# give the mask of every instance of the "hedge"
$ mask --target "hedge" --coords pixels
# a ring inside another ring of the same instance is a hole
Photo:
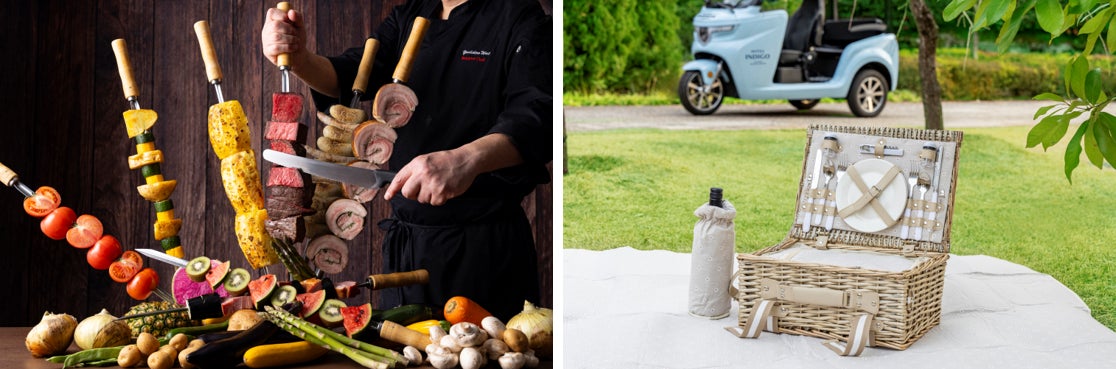
[[[1061,69],[1070,58],[1072,54],[1016,53],[1006,54],[980,53],[978,59],[966,58],[964,49],[940,49],[937,57],[938,79],[942,87],[944,100],[989,100],[1029,98],[1044,92],[1055,92],[1061,94],[1064,89]],[[899,89],[921,91],[921,79],[918,71],[917,50],[901,50],[900,57]],[[1109,90],[1116,88],[1113,69],[1116,64],[1111,57],[1095,56],[1090,59],[1093,66],[1101,68],[1105,88]]]

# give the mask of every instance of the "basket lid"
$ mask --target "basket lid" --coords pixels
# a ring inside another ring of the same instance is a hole
[[[811,125],[808,132],[794,221],[788,236],[795,239],[818,240],[864,246],[945,253],[949,253],[958,157],[963,133],[959,131],[927,130],[906,128]]]

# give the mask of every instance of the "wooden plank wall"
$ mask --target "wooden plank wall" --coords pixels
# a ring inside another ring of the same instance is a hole
[[[166,178],[179,181],[173,197],[178,217],[185,220],[180,234],[188,256],[202,254],[246,267],[232,231],[233,214],[220,182],[219,163],[210,148],[205,128],[207,107],[217,101],[207,82],[192,26],[196,20],[209,20],[224,76],[225,98],[241,100],[250,121],[253,149],[259,154],[263,142],[262,125],[270,117],[270,94],[279,90],[279,71],[262,56],[259,36],[266,9],[274,3],[262,1],[43,0],[39,1],[1,0],[4,13],[0,86],[0,99],[5,105],[4,139],[0,149],[0,161],[17,171],[29,186],[51,185],[60,191],[65,205],[101,219],[107,232],[118,237],[127,249],[141,247],[160,248],[152,236],[153,208],[134,189],[144,182],[139,173],[128,169],[125,158],[136,150],[125,132],[120,114],[126,107],[110,43],[115,38],[126,38],[140,90],[140,105],[160,113],[154,131],[157,146],[167,157],[162,167]],[[22,196],[10,189],[0,189],[0,280],[4,281],[6,301],[0,305],[0,326],[34,325],[44,311],[66,312],[82,318],[105,308],[118,315],[135,302],[105,272],[89,268],[83,252],[41,235],[37,220],[27,216],[20,207]],[[399,1],[333,0],[294,2],[295,8],[306,14],[309,48],[327,56],[360,44]],[[523,204],[535,228],[545,306],[552,306],[552,197],[549,183],[528,196]],[[381,199],[371,205],[374,216],[367,219],[366,231],[351,243],[350,265],[334,280],[358,280],[380,269],[379,245],[383,234],[374,226],[390,212]],[[163,289],[169,291],[170,267],[155,263]],[[310,143],[323,126],[308,113],[302,119],[312,125]],[[292,88],[308,97],[308,88],[294,80]],[[371,298],[366,292],[348,302],[361,304]],[[270,273],[282,272],[281,267],[272,267]]]

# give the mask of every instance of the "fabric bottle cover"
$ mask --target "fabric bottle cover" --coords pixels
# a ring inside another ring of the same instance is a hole
[[[720,319],[728,316],[731,305],[731,297],[728,290],[733,269],[735,240],[734,219],[737,211],[728,200],[722,200],[722,208],[705,204],[696,209],[694,213],[699,219],[695,226],[691,260],[692,264],[689,287],[689,315],[711,319]]]

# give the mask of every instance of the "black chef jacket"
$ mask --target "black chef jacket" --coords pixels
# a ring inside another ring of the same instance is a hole
[[[384,248],[385,272],[423,268],[431,269],[432,284],[426,291],[405,288],[402,296],[383,292],[385,308],[402,303],[440,304],[453,295],[469,296],[503,320],[522,309],[522,299],[537,301],[538,293],[533,236],[519,203],[536,185],[550,180],[545,166],[552,158],[551,36],[549,19],[535,0],[470,0],[454,9],[448,20],[440,20],[441,2],[437,0],[413,0],[395,8],[372,36],[381,42],[370,78],[368,99],[378,87],[389,82],[417,15],[431,20],[407,85],[415,91],[419,102],[410,122],[400,129],[388,167],[397,171],[420,154],[456,148],[491,133],[505,133],[523,158],[524,164],[481,175],[464,194],[440,206],[423,205],[398,195],[392,199],[393,218],[387,222]],[[352,85],[363,50],[355,47],[329,59],[338,74],[338,86]],[[313,97],[319,111],[352,99],[351,90],[341,87],[341,98],[333,98],[314,92]],[[492,290],[504,290],[504,297]]]

